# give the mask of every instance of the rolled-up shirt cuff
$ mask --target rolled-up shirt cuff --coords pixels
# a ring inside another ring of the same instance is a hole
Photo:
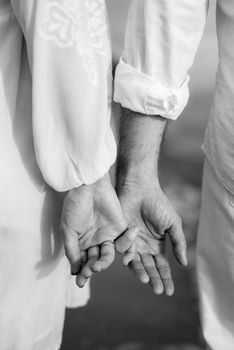
[[[123,107],[142,114],[151,115],[159,115],[167,119],[176,120],[183,111],[189,99],[189,91],[188,84],[190,79],[189,75],[178,88],[174,89],[168,88],[130,65],[124,62],[122,58],[121,58],[116,70],[115,80],[114,97],[115,102],[120,103]]]

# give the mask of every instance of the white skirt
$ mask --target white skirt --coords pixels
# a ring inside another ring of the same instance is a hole
[[[0,142],[0,274],[0,350],[56,350],[60,348],[66,306],[75,307],[85,305],[89,297],[89,287],[78,289],[73,278],[70,276],[68,263],[64,255],[59,225],[62,205],[62,198],[45,185],[35,159],[31,130],[31,118],[26,119],[27,112],[21,121],[19,113],[13,122],[8,116],[1,115]]]

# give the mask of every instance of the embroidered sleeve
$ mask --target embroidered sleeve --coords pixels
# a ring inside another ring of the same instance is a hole
[[[105,54],[106,39],[108,30],[106,22],[106,14],[105,5],[102,0],[80,1],[69,0],[59,1],[54,0],[47,3],[45,20],[41,23],[40,34],[46,40],[52,40],[59,48],[74,48],[81,59],[82,57],[82,63],[87,73],[87,76],[94,85],[97,85],[98,76],[96,60],[96,56]]]
[[[107,172],[115,160],[116,152],[115,141],[110,126],[110,120],[111,108],[110,101],[112,82],[111,52],[105,0],[11,0],[13,8],[26,39],[33,83],[33,109],[32,113],[35,150],[39,166],[47,183],[57,190],[62,191],[85,184],[94,183]]]

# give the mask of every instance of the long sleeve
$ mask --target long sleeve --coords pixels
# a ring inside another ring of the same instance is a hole
[[[46,182],[56,190],[63,191],[85,184],[92,184],[106,173],[114,162],[116,157],[116,144],[110,126],[112,87],[111,53],[109,33],[105,4],[104,0],[77,1],[65,0],[11,0],[13,10],[25,37],[32,79],[32,111],[33,133],[36,157],[43,176]]]
[[[125,49],[116,71],[114,99],[124,107],[140,113],[152,115],[159,115],[166,118],[174,120],[180,115],[187,103],[189,96],[189,91],[188,87],[189,79],[189,71],[191,67],[203,33],[206,21],[208,4],[208,0],[132,0],[129,13],[126,31],[125,44]]]

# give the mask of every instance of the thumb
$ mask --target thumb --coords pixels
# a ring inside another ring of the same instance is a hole
[[[65,253],[70,263],[71,267],[71,273],[72,275],[76,275],[79,273],[81,265],[81,254],[79,245],[78,236],[76,232],[72,230],[69,226],[64,223],[63,222],[62,226],[64,242]]]
[[[173,248],[173,249],[175,256],[180,264],[183,266],[187,266],[188,264],[187,255],[187,251],[186,242],[183,230],[181,223],[177,223],[179,224],[174,224],[168,232]]]
[[[124,266],[128,266],[130,262],[132,262],[134,259],[136,255],[136,248],[134,243],[125,254],[123,257],[122,262],[122,263]]]

